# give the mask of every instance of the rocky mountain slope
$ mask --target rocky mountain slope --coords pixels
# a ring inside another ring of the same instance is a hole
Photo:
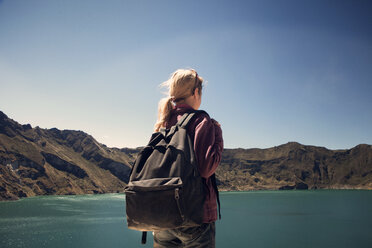
[[[330,150],[323,147],[309,146],[303,145],[295,142],[291,142],[286,144],[266,149],[228,149],[224,150],[221,164],[217,171],[217,176],[220,181],[220,188],[230,190],[277,189],[323,189],[327,188],[338,189],[372,189],[372,146],[364,144],[359,145],[351,149],[343,150]]]
[[[7,200],[38,195],[63,194],[80,194],[122,192],[128,181],[131,166],[139,150],[127,148],[110,148],[98,142],[91,136],[82,131],[34,128],[29,125],[22,125],[7,117],[4,113],[0,111],[0,200]],[[348,150],[329,150],[323,147],[307,146],[293,142],[267,149],[225,149],[222,155],[222,161],[216,173],[220,189],[225,190],[284,189],[352,188],[365,189],[372,189],[372,146],[363,144]]]
[[[91,136],[81,131],[51,129],[33,128],[29,125],[21,125],[7,117],[4,113],[0,111],[0,199],[15,199],[29,196],[55,194],[76,194],[95,193],[122,192],[129,178],[130,168],[130,162],[134,158],[116,148],[109,148],[99,143]]]

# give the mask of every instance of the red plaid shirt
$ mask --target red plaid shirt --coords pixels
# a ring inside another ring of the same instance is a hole
[[[205,185],[206,193],[206,199],[204,205],[204,211],[203,222],[206,223],[217,221],[217,210],[216,193],[212,185],[210,177],[214,174],[221,159],[221,155],[223,150],[223,141],[221,128],[217,125],[213,119],[210,119],[208,115],[204,114],[199,114],[190,122],[187,128],[190,136],[194,141],[194,149],[199,168],[200,175],[207,180]],[[185,112],[192,109],[192,107],[186,104],[180,104],[175,106],[171,113],[170,120],[165,127],[169,128],[177,123]]]

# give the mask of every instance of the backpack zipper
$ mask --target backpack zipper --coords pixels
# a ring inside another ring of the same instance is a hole
[[[179,200],[180,196],[179,198],[179,188],[175,188],[175,197],[179,211],[180,214],[183,221],[185,220],[184,216],[182,212]]]

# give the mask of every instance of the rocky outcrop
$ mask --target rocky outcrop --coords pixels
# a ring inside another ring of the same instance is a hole
[[[131,169],[126,165],[123,163],[118,162],[113,160],[109,158],[104,157],[100,154],[96,154],[90,158],[101,168],[109,171],[118,178],[126,183],[128,183]]]
[[[76,165],[74,165],[74,164],[62,159],[56,155],[49,153],[43,152],[42,150],[41,154],[45,157],[46,161],[47,162],[52,166],[58,170],[69,173],[78,178],[84,178],[88,176],[86,172],[82,169]]]

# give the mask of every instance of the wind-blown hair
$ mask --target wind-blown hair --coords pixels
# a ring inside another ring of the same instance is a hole
[[[174,105],[175,104],[184,100],[188,97],[194,94],[196,88],[198,88],[201,95],[202,91],[203,78],[198,75],[194,69],[178,69],[173,73],[167,81],[164,82],[159,86],[167,88],[167,97],[163,98],[159,101],[158,110],[158,119],[155,125],[154,130],[156,132],[160,130],[160,128],[165,127],[168,121],[169,121],[170,115]]]

